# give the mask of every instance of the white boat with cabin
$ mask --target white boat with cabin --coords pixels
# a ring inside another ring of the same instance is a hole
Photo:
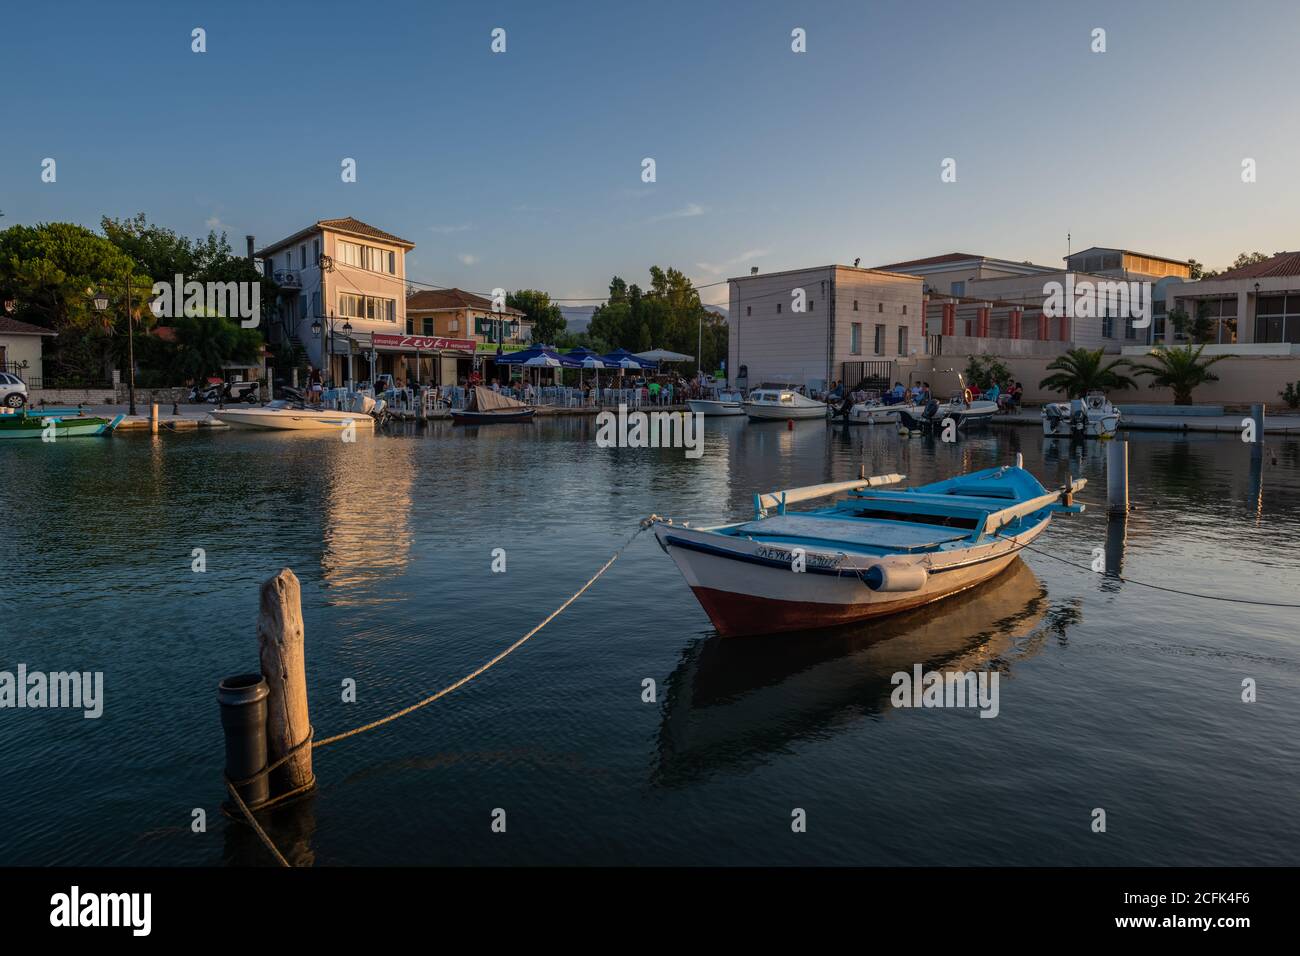
[[[743,404],[744,413],[753,421],[783,421],[797,419],[809,419],[826,418],[831,408],[825,403],[808,397],[789,385],[764,384],[750,392],[748,398]]]

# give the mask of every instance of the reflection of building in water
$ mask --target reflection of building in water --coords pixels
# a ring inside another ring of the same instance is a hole
[[[322,578],[328,586],[353,588],[368,585],[405,570],[411,550],[410,512],[416,475],[415,442],[366,437],[352,444],[331,443],[331,452],[320,459],[325,472],[322,493]]]
[[[1045,587],[1023,561],[1016,560],[1000,577],[966,594],[904,614],[830,632],[724,639],[715,637],[692,643],[668,681],[659,738],[655,783],[673,787],[720,770],[742,770],[786,751],[793,741],[832,733],[852,723],[852,717],[890,712],[891,676],[919,664],[926,670],[998,670],[1007,677],[1012,665],[1033,655],[1052,637],[1060,639],[1072,616],[1051,612]]]

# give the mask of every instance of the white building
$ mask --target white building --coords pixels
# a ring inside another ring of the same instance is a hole
[[[268,331],[275,346],[294,341],[303,347],[312,366],[328,370],[327,378],[335,383],[370,378],[373,351],[374,372],[393,372],[394,358],[406,354],[400,343],[406,332],[404,256],[415,244],[351,217],[321,220],[254,253],[281,288],[279,328]]]
[[[916,365],[924,353],[922,280],[918,276],[842,265],[825,266],[763,274],[753,271],[750,275],[730,279],[728,376],[730,383],[750,388],[765,382],[783,382],[822,390],[830,381],[845,380],[852,388],[865,378],[898,376],[896,365]]]

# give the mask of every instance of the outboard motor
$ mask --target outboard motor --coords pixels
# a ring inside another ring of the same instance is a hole
[[[1085,432],[1087,424],[1087,413],[1085,401],[1081,399],[1073,399],[1070,404],[1070,427],[1073,432]]]
[[[931,398],[924,409],[923,418],[927,420],[931,420],[935,418],[938,412],[940,405],[937,399]]]

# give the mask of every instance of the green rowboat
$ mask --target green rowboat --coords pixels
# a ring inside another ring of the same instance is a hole
[[[0,440],[13,439],[41,439],[52,435],[55,441],[66,437],[93,436],[110,434],[126,416],[120,414],[111,419],[96,417],[83,417],[74,409],[50,409],[52,410],[0,414]],[[46,431],[50,426],[54,427],[52,432]]]

